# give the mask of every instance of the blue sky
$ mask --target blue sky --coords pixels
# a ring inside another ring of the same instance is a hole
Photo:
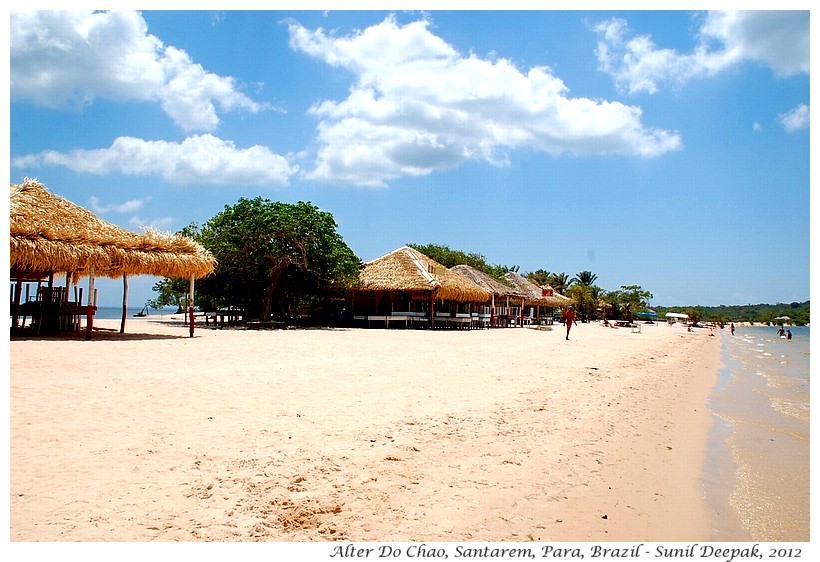
[[[577,11],[282,11],[10,12],[10,184],[34,177],[56,193],[134,232],[146,226],[173,232],[192,222],[201,224],[244,196],[291,202],[308,201],[333,214],[343,239],[364,262],[408,243],[434,243],[484,255],[489,263],[568,273],[591,270],[604,290],[637,283],[654,294],[652,304],[663,306],[805,301],[810,297],[810,145],[809,12]],[[153,294],[154,277],[138,277],[130,281],[130,303],[138,307]],[[98,281],[100,305],[121,304],[121,281]]]

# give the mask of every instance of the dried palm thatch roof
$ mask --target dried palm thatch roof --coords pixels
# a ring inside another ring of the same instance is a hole
[[[505,274],[505,277],[515,285],[526,296],[525,304],[553,307],[561,307],[566,306],[572,303],[572,299],[559,294],[555,292],[550,296],[545,296],[543,289],[516,272],[510,271]]]
[[[490,298],[491,294],[475,283],[451,271],[432,259],[412,248],[404,246],[366,264],[361,272],[359,289],[382,291],[398,290],[414,293],[429,293],[433,298],[461,302],[485,302]]]
[[[162,233],[151,230],[142,235],[128,231],[101,219],[89,211],[52,193],[37,181],[27,179],[23,183],[10,185],[10,270],[20,273],[41,275],[57,272],[87,273],[93,270],[95,276],[110,277],[143,274],[171,277],[201,277],[213,271],[216,261],[211,254],[200,245],[187,237]]]
[[[527,296],[517,288],[506,285],[486,273],[468,265],[458,265],[450,268],[450,270],[468,279],[481,287],[496,297],[508,297],[521,298]]]

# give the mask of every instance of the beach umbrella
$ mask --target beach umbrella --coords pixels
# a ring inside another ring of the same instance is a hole
[[[216,261],[210,253],[190,238],[149,229],[142,234],[131,232],[101,219],[86,209],[54,194],[34,180],[28,180],[22,184],[10,186],[10,261],[11,271],[43,277],[51,272],[70,272],[81,276],[93,270],[95,276],[118,278],[124,274],[131,275],[143,274],[167,277],[201,277],[213,271]]]
[[[67,273],[67,284],[76,282],[81,275],[89,275],[89,306],[94,302],[94,278],[98,276],[116,278],[123,276],[143,274],[167,277],[181,277],[190,279],[190,296],[193,296],[194,279],[212,273],[216,264],[214,257],[198,243],[184,236],[164,233],[151,229],[139,234],[121,228],[98,217],[82,207],[54,194],[36,180],[26,179],[23,183],[10,185],[10,264],[11,278],[19,280],[40,279],[62,272]],[[190,330],[193,336],[193,317]]]

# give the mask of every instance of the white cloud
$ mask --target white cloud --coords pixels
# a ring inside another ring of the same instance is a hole
[[[677,133],[645,127],[641,122],[641,109],[617,103],[569,97],[567,86],[546,67],[534,67],[524,72],[505,59],[486,60],[473,55],[463,56],[443,40],[429,32],[427,20],[400,26],[393,17],[348,37],[336,37],[320,29],[312,31],[292,22],[289,26],[291,47],[332,65],[348,69],[356,79],[347,98],[340,101],[327,100],[315,105],[310,111],[319,118],[318,137],[320,144],[315,169],[307,175],[313,179],[365,185],[383,185],[389,179],[409,175],[422,175],[455,166],[469,159],[481,159],[497,166],[508,163],[507,151],[523,146],[551,153],[658,155],[682,146]]]
[[[696,77],[714,75],[744,62],[754,62],[766,65],[781,77],[803,73],[808,74],[810,53],[809,11],[722,11],[708,13],[698,35],[699,44],[690,53],[682,53],[672,49],[657,48],[649,35],[631,36],[627,21],[617,18],[598,24],[595,29],[599,34],[597,53],[600,69],[612,75],[619,87],[633,93],[642,92],[655,93],[666,83],[679,84]]]
[[[138,199],[133,199],[117,205],[102,205],[97,197],[93,196],[89,200],[89,205],[92,211],[98,214],[105,214],[111,212],[122,214],[135,212],[143,207],[145,201]]]
[[[135,215],[129,221],[129,225],[138,229],[150,229],[165,232],[169,232],[175,222],[173,217],[163,217],[147,221]]]
[[[58,108],[66,105],[83,106],[91,104],[98,97],[121,101],[150,101],[159,103],[168,116],[183,130],[213,131],[219,123],[217,109],[225,112],[240,109],[256,112],[267,107],[252,100],[239,91],[233,78],[220,76],[207,71],[191,60],[187,53],[172,46],[166,46],[156,37],[148,33],[146,22],[138,12],[44,11],[26,12],[12,11],[10,17],[10,99],[23,99],[47,107]]]
[[[292,166],[284,156],[277,155],[261,145],[239,150],[233,143],[207,134],[191,136],[180,143],[162,141],[148,141],[131,137],[118,137],[109,148],[90,150],[75,150],[65,153],[54,151],[45,151],[38,154],[12,158],[12,166],[19,167],[62,166],[79,173],[97,174],[120,173],[128,175],[158,175],[171,183],[188,185],[197,184],[215,185],[228,184],[274,186],[287,185],[290,177],[299,172],[298,167]]]
[[[99,198],[92,195],[89,199],[89,209],[99,215],[104,215],[109,213],[124,214],[135,213],[144,207],[145,202],[151,197],[144,200],[140,199],[134,199],[118,204],[102,204]],[[136,229],[143,229],[148,228],[161,231],[167,231],[173,226],[174,222],[173,217],[161,217],[149,221],[135,214],[128,219],[128,225]]]
[[[787,132],[792,132],[809,127],[810,121],[810,107],[804,104],[800,104],[788,112],[778,116],[778,120],[783,126]]]
[[[736,11],[710,12],[701,31],[704,40],[713,39],[723,44],[725,53],[731,53],[729,59],[757,61],[766,65],[782,77],[803,73],[808,74],[810,70],[810,12],[789,10],[783,11],[756,11]]]

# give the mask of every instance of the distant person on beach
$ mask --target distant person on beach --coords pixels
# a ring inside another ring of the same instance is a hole
[[[570,331],[572,325],[575,321],[575,315],[573,310],[571,306],[569,306],[565,314],[566,327],[567,331],[566,336],[566,340],[568,340]]]
[[[792,334],[790,330],[788,330],[786,331],[787,337],[787,341],[791,341],[792,337]]]
[[[733,323],[730,324],[731,335],[734,335],[735,331],[735,327]]]
[[[783,337],[785,333],[783,326],[781,325],[778,331],[778,336]]]

